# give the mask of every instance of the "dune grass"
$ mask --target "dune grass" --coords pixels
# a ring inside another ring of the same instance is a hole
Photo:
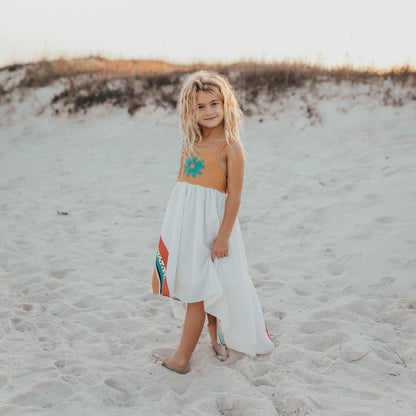
[[[200,69],[211,69],[227,76],[235,87],[243,109],[246,105],[256,103],[260,95],[264,94],[272,100],[277,98],[285,89],[303,86],[307,80],[314,84],[325,81],[360,83],[365,83],[375,80],[387,80],[407,86],[412,90],[411,99],[416,99],[416,69],[408,65],[393,67],[388,70],[380,70],[370,67],[355,68],[350,65],[328,68],[318,64],[311,64],[300,61],[266,63],[252,60],[236,62],[231,64],[213,63],[209,64],[202,62],[189,65],[185,65],[153,60],[111,60],[96,56],[85,58],[72,59],[60,58],[52,61],[44,59],[33,63],[9,65],[0,69],[11,73],[24,68],[26,72],[18,84],[6,91],[0,84],[0,95],[10,94],[14,89],[23,89],[45,87],[58,82],[62,83],[64,89],[53,97],[51,104],[61,103],[69,113],[76,113],[98,104],[106,103],[127,108],[128,112],[132,114],[150,101],[156,106],[171,109],[176,108],[178,94],[185,75]],[[386,91],[386,106],[390,103],[390,92]],[[403,101],[394,101],[392,105],[403,105]]]

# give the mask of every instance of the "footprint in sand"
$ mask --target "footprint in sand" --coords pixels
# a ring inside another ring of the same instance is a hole
[[[329,258],[334,258],[335,256],[335,254],[332,248],[328,247],[325,247],[327,248],[321,250],[322,255]]]
[[[331,300],[332,299],[328,296],[322,295],[318,295],[313,298],[320,302],[324,302],[325,303]]]
[[[352,300],[343,307],[346,310],[353,313],[373,319],[376,317],[376,311],[370,302],[364,299],[358,298],[360,299],[356,299]]]
[[[315,334],[306,334],[296,338],[296,344],[303,345],[305,349],[313,351],[322,352],[329,350],[332,348],[339,349],[339,346],[346,342],[351,340],[351,337],[346,332],[340,331],[331,331],[331,332]]]
[[[29,311],[33,309],[33,305],[29,304],[23,304],[22,307],[23,310],[28,312]]]
[[[32,327],[33,326],[24,321],[20,318],[16,317],[17,318],[11,318],[10,321],[13,326],[17,331],[22,332],[29,331]]]
[[[389,216],[385,216],[383,217],[379,217],[374,219],[374,221],[381,223],[404,223],[408,222],[399,218]]]
[[[68,272],[74,271],[78,270],[75,268],[67,268],[63,269],[54,269],[50,271],[49,275],[54,278],[58,279],[62,279],[66,276]]]
[[[255,387],[265,386],[270,387],[276,387],[276,383],[268,378],[269,377],[261,377],[251,381],[251,384]]]
[[[268,361],[266,362],[258,362],[254,363],[246,368],[247,377],[251,384],[256,387],[263,386],[276,387],[276,381],[273,373],[276,369],[276,367]]]
[[[272,268],[269,264],[260,262],[261,263],[257,263],[252,266],[254,269],[263,274],[265,274],[269,273],[272,269]]]
[[[362,207],[368,207],[373,206],[380,203],[382,196],[378,194],[368,194],[364,195],[365,198],[362,202]]]
[[[323,333],[329,330],[336,328],[336,325],[334,321],[333,321],[321,319],[319,320],[311,320],[302,322],[299,326],[299,331],[308,334]]]
[[[51,407],[61,402],[73,394],[73,391],[64,383],[58,380],[54,380],[52,381],[46,381],[40,382],[31,386],[31,389],[24,393],[19,394],[10,399],[6,404],[13,404],[21,406],[35,406],[43,408]]]
[[[102,241],[102,246],[105,252],[111,254],[113,254],[115,250],[114,250],[118,245],[118,240],[114,239],[108,239],[108,238]]]
[[[217,402],[217,415],[277,415],[275,407],[270,399],[265,395],[261,395],[257,398],[252,396],[249,398],[242,396],[236,397],[225,395],[218,397]]]
[[[105,305],[108,302],[102,297],[90,294],[82,297],[75,303],[74,302],[74,306],[81,309],[98,310],[102,309]]]
[[[54,362],[54,365],[59,369],[60,369],[64,368],[67,364],[67,360],[65,359],[60,359],[62,360],[58,360]]]
[[[350,260],[352,256],[341,256],[327,266],[327,269],[332,275],[337,276],[341,275],[350,268],[349,261]]]
[[[310,296],[310,292],[306,290],[304,290],[294,287],[293,289],[296,294],[296,295],[301,296]]]
[[[104,380],[104,383],[109,387],[118,391],[119,391],[124,394],[128,394],[128,393],[125,387],[117,380],[113,378],[108,378]]]
[[[85,375],[88,371],[88,369],[83,366],[76,365],[72,365],[69,361],[65,359],[61,359],[54,362],[54,364],[61,373],[66,374],[72,376],[79,377]]]
[[[283,311],[276,309],[274,305],[271,309],[271,307],[264,306],[263,309],[264,313],[267,313],[267,316],[270,317],[276,317],[280,319],[281,320],[285,318],[287,314]]]
[[[413,261],[410,259],[402,257],[392,257],[388,259],[387,258],[387,262],[391,264],[396,268],[401,269],[405,269],[413,262],[414,264],[414,259]]]
[[[113,405],[122,406],[126,406],[132,396],[124,385],[118,380],[114,378],[108,378],[104,380],[104,384],[115,391],[116,395],[115,396],[111,394],[103,400],[103,405],[110,406],[115,406]]]

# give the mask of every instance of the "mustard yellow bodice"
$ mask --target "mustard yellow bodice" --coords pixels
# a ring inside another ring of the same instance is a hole
[[[217,152],[209,152],[200,150],[196,150],[193,154],[186,159],[182,156],[182,168],[177,182],[185,182],[215,189],[223,193],[227,193],[227,180],[222,168],[219,155],[221,151],[227,143],[225,142]]]

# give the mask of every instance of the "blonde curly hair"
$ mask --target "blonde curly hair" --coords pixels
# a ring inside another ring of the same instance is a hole
[[[179,115],[182,140],[181,155],[188,157],[194,150],[194,144],[199,144],[202,140],[202,128],[198,122],[197,91],[204,91],[210,92],[223,103],[224,117],[222,121],[222,126],[227,144],[230,145],[233,140],[240,141],[239,126],[240,121],[243,115],[237,100],[235,91],[226,76],[221,75],[214,71],[201,70],[190,75],[183,84],[179,97]]]

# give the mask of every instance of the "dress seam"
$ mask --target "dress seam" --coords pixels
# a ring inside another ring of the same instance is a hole
[[[221,194],[226,195],[228,194],[225,192],[223,192],[215,188],[206,186],[199,184],[195,184],[185,181],[177,180],[176,183],[185,183],[189,185],[194,186],[200,187],[206,189],[211,189]]]

